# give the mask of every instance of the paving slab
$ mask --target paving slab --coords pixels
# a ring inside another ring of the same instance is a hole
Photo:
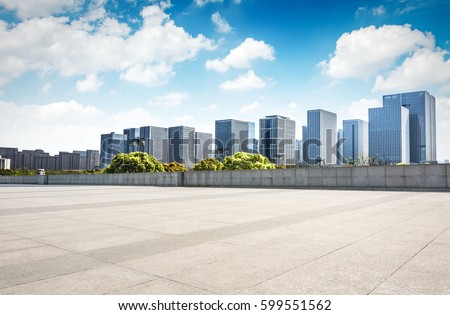
[[[192,187],[0,185],[0,294],[450,294],[450,193],[441,192],[410,192],[227,188]],[[223,172],[224,182],[233,180],[230,172]],[[367,169],[363,168],[360,177],[367,181]]]

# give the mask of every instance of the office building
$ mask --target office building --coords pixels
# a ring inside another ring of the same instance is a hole
[[[307,111],[307,139],[303,141],[303,158],[306,164],[312,164],[321,163],[328,164],[336,164],[336,154],[337,120],[337,115],[331,112],[319,109]]]
[[[128,128],[123,130],[124,149],[124,153],[128,153],[142,151],[144,141],[140,136],[140,128]]]
[[[369,109],[369,156],[383,163],[410,163],[410,158],[409,115],[409,111],[407,107],[398,105],[398,103],[391,103],[387,102],[380,108],[373,108]]]
[[[426,91],[420,91],[416,92],[413,92],[389,95],[383,96],[383,107],[390,107],[394,106],[398,107],[403,106],[409,110],[409,156],[410,163],[422,163],[428,161],[436,161],[436,125],[435,102],[435,97],[431,95]]]
[[[195,128],[191,127],[181,126],[176,126],[168,128],[169,140],[169,162],[177,162],[183,164],[187,167],[192,167],[195,163]]]
[[[226,156],[231,156],[238,152],[257,153],[257,143],[255,137],[255,125],[253,122],[243,121],[232,119],[228,119],[224,120],[215,120],[216,159],[222,160]]]
[[[343,132],[342,137],[339,137],[344,139],[343,145],[339,148],[343,149],[341,153],[344,159],[344,162],[351,163],[358,163],[360,157],[362,156],[367,157],[369,153],[368,143],[368,124],[365,120],[354,119],[352,120],[343,120]]]
[[[170,160],[168,159],[169,153],[169,149],[168,128],[159,127],[151,126],[140,127],[140,151],[150,154],[163,163],[166,163]]]
[[[297,140],[296,138],[295,143],[295,164],[302,164],[303,160],[302,159],[302,140]]]
[[[115,155],[122,153],[124,153],[124,135],[113,133],[105,134],[101,134],[100,157],[100,168],[106,168],[111,162]]]
[[[6,158],[2,158],[1,154],[0,156],[0,169],[10,169],[11,167],[10,168],[11,162],[11,160]]]
[[[195,132],[195,163],[197,163],[202,160],[205,159],[212,157],[211,158],[215,156],[214,152],[215,154],[213,139],[212,134],[208,133],[200,132]]]
[[[268,158],[272,163],[281,164],[295,164],[295,121],[283,116],[273,115],[260,119],[260,136],[259,149],[260,153]]]
[[[98,169],[100,164],[99,165],[100,161],[99,151],[95,150],[88,150],[84,151],[73,151],[73,153],[79,154],[80,160],[79,164],[80,166],[79,170],[80,169],[87,170],[93,170]]]

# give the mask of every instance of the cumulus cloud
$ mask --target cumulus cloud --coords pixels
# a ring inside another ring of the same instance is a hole
[[[264,88],[268,85],[267,81],[262,79],[255,74],[253,70],[249,70],[244,74],[239,75],[235,80],[226,81],[219,86],[223,90],[229,91],[236,90],[241,91],[253,89],[260,89]]]
[[[13,103],[0,101],[0,132],[2,136],[2,146],[18,147],[22,149],[43,149],[55,155],[60,151],[72,151],[76,149],[99,149],[101,134],[113,131],[120,132],[127,126],[140,126],[159,123],[158,118],[145,109],[137,108],[117,113],[106,113],[94,106],[80,104],[75,100],[39,105],[35,104],[20,106]]]
[[[225,58],[221,59],[207,60],[205,65],[206,69],[210,70],[214,70],[220,72],[226,72],[230,68],[236,68],[240,69],[245,68],[249,68],[252,66],[252,62],[257,59],[270,60],[270,61],[275,59],[275,52],[273,47],[267,44],[263,41],[257,41],[252,38],[248,38],[237,47],[231,50],[229,54]]]
[[[52,84],[51,83],[47,83],[42,87],[41,92],[43,95],[47,95],[52,87]]]
[[[166,1],[158,4],[146,7],[141,11],[142,25],[136,32],[131,33],[128,25],[113,18],[105,17],[103,8],[96,9],[80,19],[71,21],[66,17],[56,17],[34,18],[26,20],[15,25],[0,21],[0,85],[29,71],[37,71],[43,73],[56,72],[64,76],[75,76],[106,71],[119,71],[121,79],[141,84],[152,86],[166,83],[174,74],[173,68],[175,64],[195,58],[201,50],[211,50],[215,48],[213,42],[202,35],[194,37],[189,34],[181,27],[176,26],[174,22],[164,11]]]
[[[376,16],[380,16],[385,14],[386,12],[386,11],[383,5],[381,5],[372,9],[372,14]]]
[[[205,5],[209,3],[221,3],[224,1],[222,0],[194,0],[194,2],[197,6],[201,6],[200,7]]]
[[[216,27],[217,31],[221,32],[222,33],[228,33],[232,31],[232,28],[226,20],[221,16],[219,12],[214,12],[216,13],[212,14],[211,19],[213,23]]]
[[[385,75],[377,75],[373,91],[391,92],[412,90],[417,89],[424,89],[432,87],[439,87],[442,92],[450,92],[450,67],[449,52],[445,50],[441,50],[419,49],[411,56],[405,59],[403,63]]]
[[[187,93],[179,92],[173,92],[162,96],[158,96],[149,101],[148,104],[152,106],[175,106],[180,104],[184,101],[188,99],[189,99],[189,97]]]
[[[84,80],[80,80],[76,82],[76,88],[78,92],[82,93],[95,91],[99,90],[104,83],[102,79],[98,77],[96,73],[89,73],[91,74],[87,74]]]
[[[430,33],[424,33],[418,30],[412,30],[410,25],[386,25],[379,27],[371,26],[343,34],[336,43],[336,47],[335,51],[329,60],[322,61],[319,65],[324,73],[333,78],[341,79],[344,78],[361,78],[366,79],[376,74],[380,71],[385,70],[393,66],[398,58],[421,48],[425,48],[432,49],[435,45],[435,37]]]
[[[239,111],[239,113],[244,114],[251,114],[255,112],[261,108],[261,104],[257,101],[256,101],[252,103],[241,107]]]
[[[7,0],[0,0],[0,5],[11,11],[15,11],[19,18],[24,19],[35,17],[46,17],[51,15],[65,12],[70,11],[79,11],[85,0],[35,0],[29,1]]]
[[[353,101],[346,109],[346,110],[343,114],[343,118],[346,119],[361,119],[367,121],[368,121],[368,109],[371,108],[381,107],[382,103],[377,99],[366,99],[364,98],[357,101]]]

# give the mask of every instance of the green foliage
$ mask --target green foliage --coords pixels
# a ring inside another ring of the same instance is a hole
[[[114,157],[111,164],[103,171],[106,173],[132,173],[155,172],[164,172],[164,168],[161,162],[159,161],[151,155],[144,152],[134,152],[127,154],[119,154]]]
[[[224,167],[224,170],[256,170],[271,169],[275,169],[275,165],[268,160],[268,158],[263,156],[259,154],[255,154],[242,152],[238,152],[232,156],[225,157],[222,163]]]
[[[29,176],[36,175],[36,172],[33,170],[26,169],[22,168],[24,169],[1,169],[0,171],[0,175],[3,176]]]
[[[214,158],[210,158],[202,160],[195,165],[193,169],[195,171],[218,171],[223,169],[223,164],[219,161]]]
[[[275,168],[278,169],[286,169],[287,168],[286,165],[282,164],[278,164],[280,165],[275,165]]]
[[[187,170],[183,164],[176,162],[172,162],[170,163],[165,163],[164,162],[163,167],[165,171],[166,172],[183,172],[187,171]]]

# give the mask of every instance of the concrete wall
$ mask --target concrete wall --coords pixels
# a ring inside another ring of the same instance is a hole
[[[38,184],[61,185],[139,185],[162,186],[218,187],[309,188],[362,189],[387,189],[412,190],[450,191],[450,164],[435,165],[387,166],[358,167],[335,167],[290,169],[233,171],[169,173],[112,174],[93,175],[89,174],[83,175],[55,175],[33,176],[0,176],[0,184]]]

